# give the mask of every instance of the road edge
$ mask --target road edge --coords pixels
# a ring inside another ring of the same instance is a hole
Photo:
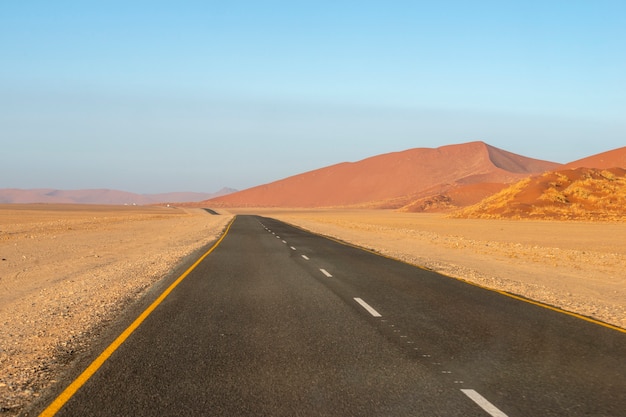
[[[143,322],[192,271],[211,253],[216,249],[227,235],[237,216],[235,215],[226,227],[221,237],[202,255],[171,284],[161,293],[158,298],[154,301],[108,346],[104,350],[97,358],[88,365],[86,369],[65,388],[39,415],[39,417],[53,417],[73,396],[97,371],[106,361]]]
[[[626,329],[620,327],[609,323],[604,322],[595,318],[590,317],[539,301],[506,291],[488,287],[468,280],[463,278],[451,276],[421,265],[408,262],[379,252],[375,250],[345,241],[335,237],[312,231],[298,225],[282,220],[271,218],[274,220],[282,222],[297,229],[322,237],[340,244],[362,250],[384,258],[400,262],[418,268],[439,274],[445,277],[459,281],[479,288],[493,292],[524,302],[576,318],[616,331],[626,334]]]

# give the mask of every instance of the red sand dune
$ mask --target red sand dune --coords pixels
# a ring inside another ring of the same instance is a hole
[[[626,216],[626,169],[620,168],[597,169],[591,168],[578,168],[550,172],[520,181],[487,198],[475,205],[466,208],[457,213],[458,217],[483,218],[529,218],[567,220],[571,219],[584,220],[623,220]]]
[[[460,200],[468,200],[467,193],[479,191],[470,201],[474,202],[500,186],[492,184],[505,184],[515,182],[522,178],[558,168],[560,164],[528,158],[493,147],[482,142],[472,142],[464,144],[446,146],[438,148],[418,148],[376,156],[352,163],[343,163],[312,171],[203,202],[203,204],[215,207],[358,207],[399,208],[408,206],[420,199],[441,195],[449,191]]]
[[[626,168],[626,147],[622,147],[585,158],[566,164],[563,168],[570,169],[583,168],[590,168],[603,169],[619,167],[620,168]]]
[[[477,183],[462,185],[450,188],[442,193],[429,195],[425,197],[415,199],[411,202],[400,208],[401,211],[410,212],[437,212],[450,210],[475,204],[507,187],[507,183],[494,183],[489,182],[485,183]]]
[[[227,194],[236,190],[225,188],[215,193],[178,192],[155,194],[137,194],[123,191],[106,189],[65,190],[47,189],[0,189],[0,204],[27,203],[66,204],[112,204],[116,205],[127,204],[148,205],[161,203],[185,201],[199,201]]]

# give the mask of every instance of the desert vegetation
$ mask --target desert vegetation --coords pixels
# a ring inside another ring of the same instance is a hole
[[[517,219],[621,221],[626,220],[626,170],[621,168],[601,169],[577,168],[579,169],[549,172],[542,175],[522,180],[485,199],[479,203],[460,210],[451,215],[454,217],[493,219],[506,218]]]

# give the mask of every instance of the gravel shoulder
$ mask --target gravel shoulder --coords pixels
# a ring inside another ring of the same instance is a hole
[[[55,376],[75,354],[87,348],[94,329],[111,321],[131,303],[139,299],[152,285],[165,277],[187,255],[217,239],[233,215],[214,216],[201,209],[188,209],[122,206],[26,205],[0,205],[0,415],[15,415],[55,381]]]

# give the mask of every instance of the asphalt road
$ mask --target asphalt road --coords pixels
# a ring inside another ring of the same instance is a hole
[[[625,333],[420,269],[320,237],[265,217],[238,216],[224,240],[163,301],[59,410],[58,416],[522,416],[626,416],[626,337]]]

